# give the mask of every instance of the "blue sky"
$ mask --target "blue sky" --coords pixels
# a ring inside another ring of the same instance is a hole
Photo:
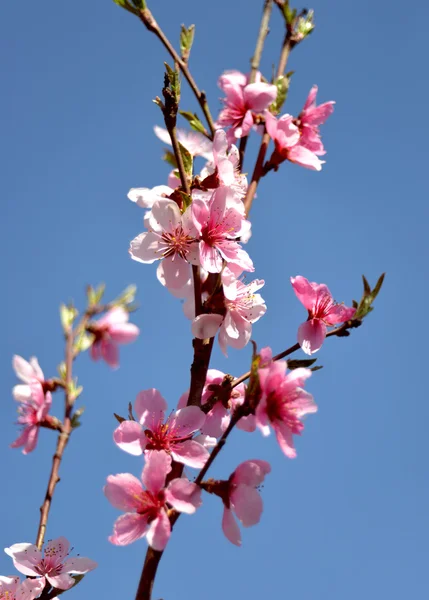
[[[349,339],[329,339],[317,357],[324,368],[307,384],[319,406],[319,413],[308,418],[295,461],[285,459],[273,439],[236,432],[211,471],[212,476],[225,477],[245,458],[269,459],[273,469],[262,491],[265,509],[260,525],[244,532],[241,550],[226,542],[220,529],[221,505],[209,496],[196,516],[180,518],[161,565],[154,598],[195,599],[286,597],[300,600],[422,597],[427,589],[428,477],[427,421],[429,417],[422,348],[426,320],[421,305],[429,293],[427,273],[427,85],[426,3],[418,2],[408,14],[399,1],[325,2],[314,0],[317,30],[290,58],[289,68],[295,71],[286,110],[298,113],[312,84],[319,84],[319,101],[336,100],[335,112],[323,130],[328,162],[319,174],[288,164],[262,182],[252,211],[253,235],[248,248],[256,266],[256,275],[267,281],[262,293],[269,312],[254,328],[254,340],[278,351],[292,344],[305,313],[290,287],[289,277],[299,274],[327,284],[338,301],[360,297],[362,272],[373,283],[383,270],[388,274],[374,312]],[[139,390],[158,386],[172,408],[187,386],[192,355],[188,321],[182,315],[180,303],[156,283],[154,268],[132,262],[127,253],[129,241],[142,230],[142,212],[125,198],[129,188],[165,183],[168,169],[160,160],[162,145],[151,132],[161,115],[151,100],[161,91],[164,50],[136,19],[107,0],[68,3],[42,2],[0,4],[0,62],[3,78],[1,142],[2,186],[0,250],[4,274],[0,310],[4,316],[0,368],[2,403],[0,433],[5,488],[0,500],[0,528],[2,545],[34,540],[56,436],[44,431],[36,452],[26,457],[8,447],[16,435],[16,408],[9,392],[15,381],[10,362],[13,354],[37,355],[47,376],[53,376],[64,351],[58,316],[59,303],[72,299],[82,307],[85,284],[104,281],[112,298],[130,283],[137,283],[140,308],[134,319],[143,332],[136,344],[122,349],[122,366],[116,373],[84,356],[76,364],[86,411],[66,453],[48,527],[48,538],[66,535],[79,554],[98,560],[99,568],[68,596],[78,598],[133,597],[146,549],[145,540],[125,548],[112,547],[107,540],[117,514],[101,493],[107,474],[122,472],[139,474],[142,462],[119,451],[112,442],[113,412],[124,413]],[[160,0],[152,3],[155,16],[176,43],[181,22],[197,24],[191,67],[215,114],[220,106],[216,79],[224,69],[248,70],[263,2],[243,0],[209,2]],[[227,361],[216,347],[211,366],[238,375],[248,368],[250,349],[231,353]],[[276,12],[261,66],[268,77],[278,57],[282,26]],[[13,573],[9,557],[0,553],[0,573]],[[192,96],[184,90],[183,109],[197,110]],[[245,164],[248,170],[257,147],[253,139]],[[55,410],[62,411],[62,397],[55,396]]]

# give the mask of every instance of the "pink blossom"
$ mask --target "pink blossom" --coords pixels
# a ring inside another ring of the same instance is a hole
[[[327,326],[331,326],[345,322],[353,318],[356,309],[335,303],[331,294],[328,288],[325,284],[310,283],[307,279],[301,276],[295,278],[291,278],[291,283],[298,298],[309,312],[309,316],[307,321],[300,325],[298,332],[298,342],[305,353],[310,355],[320,349],[323,343],[327,333]]]
[[[104,492],[106,496],[112,505],[126,513],[115,521],[113,534],[108,540],[117,545],[127,545],[146,535],[148,543],[154,550],[162,551],[165,547],[171,534],[171,527],[167,512],[170,504],[176,511],[192,514],[201,504],[201,491],[199,487],[185,478],[174,478],[165,489],[166,476],[171,470],[171,457],[163,451],[154,451],[144,468],[141,477],[142,483],[134,476],[126,473],[108,476]]]
[[[23,426],[23,430],[17,439],[10,445],[13,448],[24,446],[23,454],[27,454],[33,451],[37,444],[40,425],[46,419],[52,403],[52,397],[50,392],[44,393],[42,385],[39,381],[34,380],[29,384],[30,396],[26,398],[20,395],[15,396],[19,403],[18,410],[18,424]],[[18,387],[26,387],[24,386],[15,386]]]
[[[192,332],[195,337],[202,339],[214,337],[219,329],[218,341],[223,353],[227,356],[227,345],[237,349],[243,348],[250,341],[252,330],[252,324],[259,320],[266,312],[266,306],[262,297],[255,292],[264,286],[264,280],[254,280],[250,284],[246,284],[236,278],[230,269],[225,268],[222,275],[225,314],[203,314],[196,317],[192,325]]]
[[[199,468],[203,467],[209,455],[207,449],[201,444],[192,438],[195,432],[201,429],[204,424],[205,416],[198,406],[187,406],[176,411],[165,420],[165,412],[167,408],[167,403],[158,390],[152,388],[138,393],[134,406],[137,421],[123,421],[114,432],[114,442],[123,450],[134,455],[141,455],[144,451],[147,457],[153,451],[163,450],[172,456],[174,460],[191,467]]]
[[[216,402],[213,407],[206,415],[206,419],[204,425],[201,430],[203,434],[218,438],[222,435],[229,425],[231,418],[230,409],[234,410],[237,406],[242,404],[244,400],[245,388],[245,384],[241,384],[231,391],[231,394],[226,406],[220,401]],[[201,402],[203,406],[210,400],[215,392],[211,388],[213,386],[220,386],[224,380],[226,374],[215,369],[209,369],[207,373],[206,382],[203,391]]]
[[[15,385],[12,392],[15,399],[19,402],[25,402],[31,399],[32,392],[30,385],[32,383],[38,382],[43,385],[45,383],[43,372],[40,367],[36,357],[31,357],[29,362],[20,356],[14,354],[12,364],[14,370],[17,377],[24,383],[22,384]]]
[[[188,280],[190,276],[190,267],[189,262],[196,260],[197,250],[197,244],[195,240],[197,233],[193,223],[190,206],[182,215],[177,204],[172,200],[165,199],[155,201],[146,223],[149,228],[149,232],[144,232],[132,240],[129,251],[132,258],[139,262],[150,264],[158,260],[163,260],[163,274],[167,287],[174,289],[182,287]]]
[[[239,238],[243,229],[247,230],[243,216],[241,203],[232,190],[226,187],[220,187],[214,192],[208,205],[202,200],[194,200],[191,206],[194,223],[200,237],[199,248],[199,261],[202,267],[210,273],[220,273],[223,266],[223,261],[237,265],[241,270],[250,271],[254,270],[253,264],[248,254],[241,247],[236,238]]]
[[[240,464],[231,476],[228,481],[227,493],[223,495],[224,506],[224,510],[222,522],[222,528],[225,535],[229,541],[238,546],[241,546],[241,536],[239,528],[233,514],[234,513],[242,524],[246,528],[257,524],[260,520],[263,508],[262,499],[258,491],[258,487],[262,484],[267,474],[271,472],[271,467],[268,462],[261,460],[247,460]]]
[[[38,594],[41,593],[47,581],[53,587],[62,590],[66,590],[70,588],[75,584],[75,580],[71,577],[70,573],[79,574],[85,574],[97,567],[97,563],[87,558],[79,557],[71,558],[67,558],[69,551],[69,543],[66,538],[60,537],[47,543],[45,549],[44,558],[41,552],[35,545],[28,543],[17,543],[4,550],[13,560],[13,563],[16,569],[28,577],[36,577],[39,579],[33,580],[34,585],[38,587]]]
[[[314,170],[320,171],[323,163],[311,149],[301,144],[299,128],[294,124],[294,120],[292,116],[287,113],[278,119],[273,115],[267,111],[265,115],[265,123],[267,131],[275,145],[275,150],[269,162],[276,166],[285,160],[293,162],[301,166]]]
[[[251,129],[254,123],[254,114],[262,114],[277,97],[277,88],[273,85],[261,82],[261,75],[258,71],[255,82],[250,84],[247,76],[237,71],[227,71],[219,78],[218,85],[224,92],[226,97],[223,101],[225,106],[219,115],[217,123],[218,127],[231,127],[228,133],[229,141],[249,135]]]
[[[334,109],[334,101],[326,102],[316,107],[316,97],[318,88],[315,84],[311,89],[303,109],[296,121],[301,134],[300,145],[308,149],[317,155],[325,155],[325,151],[320,136],[319,125],[323,124],[332,113]]]
[[[240,172],[240,161],[238,148],[234,145],[229,146],[225,130],[219,129],[215,132],[213,144],[213,158],[207,162],[200,175],[201,179],[201,189],[196,188],[192,190],[192,195],[194,199],[202,199],[208,202],[210,200],[212,192],[216,187],[226,186],[233,190],[240,200],[245,196],[247,189],[247,177]],[[241,211],[244,217],[244,205],[241,204]],[[240,207],[238,203],[236,207]]]
[[[212,143],[204,134],[192,130],[188,131],[181,128],[177,128],[176,133],[178,141],[184,146],[193,157],[200,156],[207,159],[211,159],[212,151]],[[154,126],[154,131],[157,137],[164,143],[172,146],[170,136],[167,130],[158,126]]]
[[[286,374],[287,361],[276,361],[258,370],[260,384],[262,395],[256,410],[256,423],[264,435],[269,435],[271,426],[274,430],[278,442],[285,455],[290,458],[296,458],[296,452],[293,440],[293,435],[301,435],[304,428],[301,418],[307,414],[316,412],[317,408],[312,396],[307,392],[303,388],[306,379],[311,376],[311,369],[297,368]]]
[[[122,307],[117,306],[111,309],[100,319],[91,323],[87,329],[96,337],[90,349],[90,353],[93,360],[97,361],[101,358],[105,360],[107,364],[113,368],[119,368],[119,353],[118,344],[127,344],[133,342],[139,334],[139,328],[134,324],[128,323],[129,317],[129,313]]]
[[[159,185],[150,189],[148,188],[131,188],[128,194],[128,198],[138,206],[142,208],[152,208],[153,204],[158,200],[162,200],[169,197],[174,191],[174,189],[168,185]]]

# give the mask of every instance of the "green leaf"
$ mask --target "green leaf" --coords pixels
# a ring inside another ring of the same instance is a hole
[[[137,285],[131,284],[125,289],[119,297],[111,303],[115,306],[121,306],[127,310],[128,306],[134,302],[137,289]]]
[[[135,15],[138,15],[138,9],[134,7],[126,0],[113,0],[115,4],[123,8],[131,13]],[[141,8],[145,8],[145,6],[143,7]]]
[[[170,86],[170,88],[173,93],[176,102],[178,103],[180,98],[180,79],[178,70],[173,69],[169,66],[167,62],[164,62],[165,67],[167,76]]]
[[[60,378],[63,381],[65,381],[66,377],[66,373],[67,371],[65,362],[64,361],[60,363],[57,368]]]
[[[75,339],[73,348],[75,354],[85,351],[90,348],[93,343],[95,339],[95,336],[86,332],[87,331],[82,331],[77,335]]]
[[[104,294],[105,288],[105,284],[103,283],[96,288],[95,289],[90,285],[87,286],[87,297],[89,306],[94,306],[98,305],[101,301]]]
[[[193,160],[192,156],[188,150],[179,142],[178,143],[179,149],[181,154],[184,167],[187,177],[192,178],[193,172]]]
[[[60,317],[63,329],[66,333],[70,331],[74,321],[79,314],[76,308],[71,305],[67,306],[65,304],[61,304],[60,309]]]
[[[313,359],[295,359],[288,361],[287,362],[287,367],[291,370],[293,370],[299,368],[308,368],[312,365],[317,361],[317,358]]]
[[[165,161],[169,164],[174,168],[177,169],[177,162],[173,152],[172,152],[169,150],[165,150],[164,154],[162,158]]]
[[[297,10],[290,7],[289,0],[285,0],[285,1],[282,8],[285,19],[288,25],[290,26],[292,25],[297,13]]]
[[[363,274],[362,276],[364,288],[364,293],[367,295],[371,294],[371,288],[365,276]]]
[[[383,284],[385,276],[385,273],[383,273],[379,278],[375,287],[372,291],[371,293],[373,300],[376,298]]]
[[[73,402],[79,397],[83,390],[83,387],[77,385],[77,378],[73,379],[75,380],[72,380],[68,388],[68,393],[70,401]]]
[[[85,407],[80,407],[79,409],[75,411],[73,415],[71,420],[71,424],[72,428],[76,428],[81,426],[80,418],[83,413],[85,409]]]
[[[187,28],[184,24],[181,25],[180,42],[180,47],[182,59],[186,62],[188,61],[194,38],[195,29],[195,25],[191,25]]]
[[[183,214],[185,210],[191,205],[192,201],[192,197],[181,190],[177,190],[180,196],[182,201],[181,211]]]
[[[310,9],[305,16],[300,16],[296,27],[296,31],[298,35],[298,39],[302,40],[310,34],[311,34],[315,27],[314,20],[314,11]]]
[[[205,128],[203,124],[199,118],[195,113],[193,113],[186,111],[179,111],[179,112],[189,123],[192,129],[198,132],[205,134],[207,133]]]
[[[277,78],[274,82],[274,84],[277,88],[277,95],[276,100],[272,103],[270,107],[270,111],[274,114],[280,113],[282,107],[286,99],[290,83],[290,78],[293,73],[292,71],[286,75],[281,76]]]

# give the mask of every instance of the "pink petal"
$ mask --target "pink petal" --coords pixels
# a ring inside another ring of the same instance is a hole
[[[104,317],[101,318],[98,322],[99,325],[107,326],[118,325],[122,324],[127,322],[129,318],[129,314],[124,308],[120,306],[116,306],[107,312]]]
[[[243,431],[250,432],[254,432],[256,428],[256,419],[255,415],[250,415],[246,417],[242,417],[237,424],[237,428]]]
[[[318,91],[318,87],[317,85],[313,85],[310,91],[303,108],[303,112],[315,105],[317,93]]]
[[[13,387],[12,393],[15,400],[19,402],[28,402],[31,398],[31,389],[29,385],[25,384],[18,384]]]
[[[200,235],[202,228],[208,220],[209,216],[209,210],[207,204],[201,200],[195,199],[192,203],[191,208],[193,221],[196,228]]]
[[[318,408],[314,401],[313,396],[304,390],[299,390],[297,398],[293,401],[292,405],[299,419],[308,414],[312,414],[317,412]]]
[[[243,484],[246,486],[258,487],[264,480],[265,476],[271,472],[271,465],[266,461],[256,459],[244,461],[236,468],[233,475],[233,482],[236,484]]]
[[[143,453],[143,449],[145,438],[142,427],[138,422],[125,420],[114,430],[113,438],[118,447],[126,452],[135,456],[139,456]]]
[[[304,121],[316,127],[324,123],[327,119],[334,111],[334,101],[328,101],[316,107],[313,107],[308,110],[304,116]]]
[[[168,406],[166,401],[157,389],[152,388],[150,389],[141,391],[137,395],[134,405],[136,416],[141,425],[145,427],[154,428],[158,425],[159,422],[164,420],[164,415]]]
[[[151,189],[147,188],[131,188],[128,194],[128,198],[135,203],[140,207],[145,208],[151,208],[156,200],[162,199],[164,196],[168,196],[174,191],[171,187],[164,185],[159,185]]]
[[[96,562],[88,558],[84,557],[73,557],[66,560],[63,565],[63,572],[70,573],[81,574],[85,574],[94,569],[99,565]]]
[[[314,287],[315,284],[311,284],[306,278],[301,276],[294,277],[296,278],[291,277],[290,280],[296,295],[301,302],[307,310],[312,311],[315,306],[317,298],[317,293]]]
[[[112,475],[108,476],[106,485],[103,490],[105,495],[109,501],[114,507],[126,512],[134,510],[140,506],[139,498],[141,497],[143,490],[141,483],[136,477],[128,473],[121,473],[123,474]]]
[[[227,409],[218,401],[211,410],[207,413],[206,418],[204,425],[202,429],[203,433],[213,437],[217,438],[221,436],[228,426],[230,421],[230,416]]]
[[[115,342],[107,340],[102,340],[101,345],[101,354],[103,358],[108,365],[114,369],[117,369],[119,366],[119,350]]]
[[[292,432],[286,423],[278,420],[272,422],[276,437],[281,449],[285,455],[289,458],[296,458],[297,453],[296,452],[294,445]]]
[[[222,523],[222,529],[225,535],[230,542],[237,546],[241,546],[241,536],[239,528],[231,510],[225,507],[224,508]]]
[[[41,577],[36,579],[25,579],[20,585],[17,591],[16,596],[17,600],[33,600],[39,596],[42,592],[46,584],[45,577]]]
[[[152,216],[159,224],[163,231],[172,232],[176,230],[181,224],[182,219],[180,210],[176,202],[172,200],[167,199],[161,200],[155,202],[152,207]]]
[[[222,262],[222,258],[219,253],[217,248],[209,245],[202,239],[199,244],[199,249],[200,263],[203,268],[210,273],[217,273],[221,272],[223,263]]]
[[[113,534],[109,537],[109,541],[114,544],[122,546],[127,545],[136,541],[145,535],[148,529],[147,516],[131,513],[126,514],[121,516],[115,521]]]
[[[171,533],[171,527],[170,522],[165,510],[161,510],[157,518],[152,521],[147,532],[147,539],[149,546],[158,551],[163,551],[167,544]]]
[[[58,589],[65,590],[69,589],[75,585],[75,581],[68,573],[62,573],[53,577],[46,574],[46,578],[50,584],[54,587]]]
[[[337,304],[333,306],[329,310],[325,315],[324,319],[327,324],[332,325],[343,323],[353,318],[356,311],[356,309],[351,307],[347,307],[341,304]]]
[[[116,343],[127,344],[133,342],[138,336],[140,332],[138,327],[131,323],[126,323],[118,325],[114,325],[109,328],[109,333],[112,339]]]
[[[165,497],[166,501],[177,511],[189,514],[193,514],[202,503],[201,496],[201,489],[200,487],[184,478],[176,478],[169,483],[167,490],[166,488]]]
[[[30,383],[34,378],[35,380],[35,375],[34,370],[30,363],[20,356],[14,354],[12,361],[12,365],[15,372],[18,378],[25,383]]]
[[[215,337],[216,334],[221,324],[222,324],[223,318],[221,315],[213,314],[204,314],[196,317],[193,321],[191,329],[193,336],[199,339],[205,339]]]
[[[58,565],[62,563],[64,558],[68,555],[70,547],[69,541],[64,537],[60,537],[53,540],[48,541],[45,548],[45,557],[51,557],[51,562],[53,558],[54,565]]]
[[[132,259],[141,263],[150,264],[163,257],[160,248],[160,238],[158,234],[153,232],[143,232],[133,239],[130,243],[129,253]]]
[[[230,498],[232,505],[239,520],[240,520],[244,527],[249,527],[257,524],[260,520],[263,509],[262,499],[259,493],[255,488],[244,485],[238,485],[231,494]]]
[[[265,83],[254,83],[246,86],[244,90],[244,98],[247,106],[255,112],[262,112],[270,106],[275,100],[277,96],[277,87],[273,85]]]
[[[175,460],[193,468],[202,468],[206,462],[209,456],[209,453],[207,449],[199,443],[194,440],[187,440],[187,441],[175,444],[172,448],[172,455]]]
[[[191,275],[190,264],[179,255],[166,257],[163,261],[163,277],[165,281],[164,285],[168,288],[175,289],[182,288],[188,281]]]
[[[268,111],[265,114],[265,123],[266,129],[269,135],[272,140],[276,140],[278,123],[276,118],[273,114]]]
[[[33,451],[37,445],[38,438],[39,432],[39,426],[30,426],[26,431],[26,436],[27,438],[25,443],[25,447],[22,454],[26,455]]]
[[[23,574],[27,576],[37,576],[41,574],[34,567],[39,567],[42,561],[42,554],[35,545],[28,543],[18,543],[4,549],[5,553],[10,556],[16,569]]]
[[[326,161],[321,161],[316,154],[315,154],[309,149],[299,145],[295,145],[289,150],[288,155],[288,159],[292,162],[304,167],[312,170],[319,171],[322,169],[322,165]]]
[[[171,457],[164,451],[159,451],[155,450],[150,452],[150,455],[146,457],[146,463],[142,473],[142,481],[147,490],[156,495],[164,486],[167,475],[171,470]]]
[[[298,333],[298,342],[305,353],[311,355],[320,349],[326,337],[326,326],[320,319],[314,319],[305,322],[299,326]]]
[[[187,436],[202,428],[206,417],[204,412],[197,406],[187,406],[178,410],[171,421],[171,428],[174,432],[174,436],[178,438],[188,437]]]

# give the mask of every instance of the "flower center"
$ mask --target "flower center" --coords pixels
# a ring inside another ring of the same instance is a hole
[[[173,233],[162,232],[160,245],[162,253],[165,258],[171,256],[179,255],[181,258],[185,259],[190,250],[190,246],[195,239],[186,234],[181,225]]]
[[[149,522],[155,519],[158,515],[160,510],[164,507],[165,503],[163,491],[156,495],[148,491],[142,491],[140,495],[135,498],[139,501],[139,505],[136,510],[137,514],[144,515],[146,516]]]
[[[303,423],[301,422],[296,413],[296,409],[291,404],[295,399],[295,394],[291,393],[285,397],[273,391],[267,398],[267,414],[271,422],[272,421],[281,421],[289,427],[293,434],[300,435],[304,427]]]

